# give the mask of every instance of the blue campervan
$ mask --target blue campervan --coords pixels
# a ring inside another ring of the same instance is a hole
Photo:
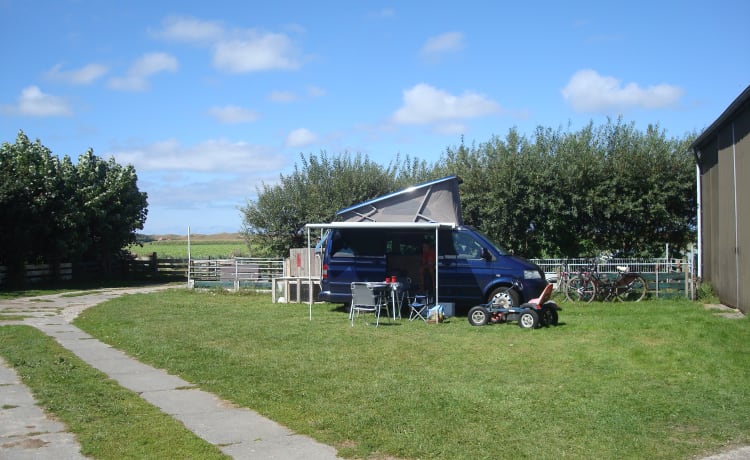
[[[518,305],[539,295],[547,283],[543,272],[538,265],[500,249],[478,230],[462,224],[458,199],[459,178],[453,176],[421,184],[399,192],[372,200],[338,212],[339,221],[330,223],[326,232],[316,247],[322,264],[321,289],[318,300],[336,303],[347,303],[351,301],[351,282],[377,282],[394,276],[401,281],[409,281],[412,291],[429,290],[437,283],[440,302],[453,302],[459,310],[466,311],[469,307],[490,301]],[[435,249],[435,280],[425,276],[423,269],[423,251],[426,246]],[[518,285],[509,291],[508,286]]]

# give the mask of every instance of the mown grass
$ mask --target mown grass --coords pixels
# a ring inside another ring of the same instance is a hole
[[[351,328],[345,313],[328,304],[314,306],[313,321],[308,321],[308,305],[272,305],[268,295],[231,295],[212,292],[173,290],[154,294],[126,296],[88,310],[75,321],[84,330],[146,362],[176,374],[242,406],[252,408],[291,428],[337,447],[341,455],[356,457],[383,455],[405,458],[488,459],[515,458],[627,458],[680,459],[750,442],[750,372],[750,327],[747,320],[727,320],[688,301],[654,301],[632,304],[564,305],[559,327],[528,331],[513,325],[471,327],[463,317],[438,325],[404,321],[375,328],[358,323]]]
[[[183,425],[144,401],[140,396],[121,387],[97,370],[92,368],[44,334],[29,326],[1,326],[0,331],[0,354],[12,365],[43,407],[64,422],[77,437],[84,455],[99,459],[225,458],[218,448],[204,441],[186,429]]]

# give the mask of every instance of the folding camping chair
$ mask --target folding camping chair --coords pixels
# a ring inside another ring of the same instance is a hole
[[[414,297],[409,299],[410,315],[409,320],[412,321],[415,319],[420,318],[427,324],[428,318],[427,317],[429,312],[428,301],[427,296],[423,295],[415,295]]]
[[[387,286],[383,283],[351,282],[352,299],[350,311],[350,318],[351,324],[353,327],[355,314],[359,316],[360,313],[374,313],[375,317],[375,326],[379,326],[379,320],[382,308],[386,309],[386,317],[389,313],[388,304],[389,300]]]

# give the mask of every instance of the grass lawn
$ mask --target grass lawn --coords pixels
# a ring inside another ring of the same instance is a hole
[[[144,361],[178,375],[241,406],[250,407],[300,433],[337,447],[341,455],[352,457],[443,458],[447,459],[554,458],[683,459],[750,442],[750,325],[747,320],[728,320],[687,301],[660,301],[574,305],[564,302],[558,327],[526,331],[514,325],[471,327],[463,316],[438,325],[404,321],[376,328],[359,323],[351,328],[346,314],[329,304],[314,305],[313,322],[308,321],[307,304],[272,305],[269,295],[242,295],[177,289],[158,293],[125,296],[87,310],[75,322],[80,328]]]
[[[31,388],[36,398],[44,408],[66,424],[71,431],[75,433],[84,455],[97,459],[192,458],[211,459],[225,458],[218,448],[197,437],[180,423],[143,400],[140,396],[119,386],[105,375],[89,366],[49,337],[31,326],[1,326],[0,331],[0,355],[15,368],[24,383]],[[0,411],[10,409],[14,406],[1,406]]]

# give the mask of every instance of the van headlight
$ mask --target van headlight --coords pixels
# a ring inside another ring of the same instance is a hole
[[[528,280],[537,279],[542,279],[541,274],[539,271],[535,270],[524,270],[524,279]]]

